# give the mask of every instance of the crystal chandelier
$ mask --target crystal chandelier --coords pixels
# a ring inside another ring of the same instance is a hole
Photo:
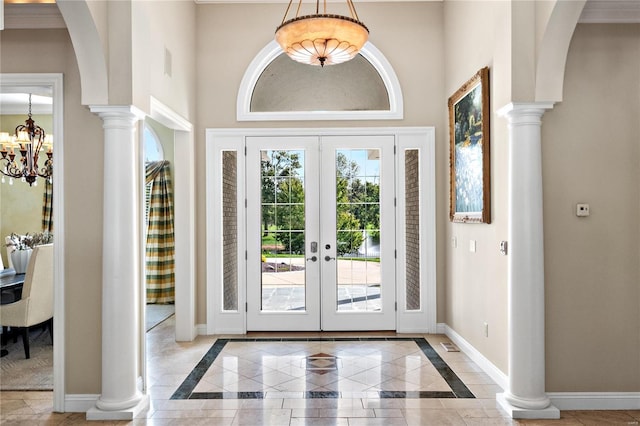
[[[336,64],[348,61],[356,55],[367,41],[369,32],[366,26],[359,20],[352,0],[346,0],[351,16],[350,17],[327,13],[327,0],[323,0],[324,4],[322,13],[320,13],[320,0],[316,0],[315,14],[299,16],[303,0],[298,0],[295,16],[287,20],[293,0],[290,0],[281,24],[276,30],[275,39],[287,55],[296,61],[306,64],[322,66]]]
[[[15,135],[10,135],[6,132],[0,132],[0,172],[3,176],[0,182],[5,183],[5,176],[9,178],[9,184],[13,184],[14,178],[27,182],[31,186],[37,186],[37,176],[52,181],[53,165],[53,154],[52,150],[53,140],[51,135],[46,135],[43,128],[36,125],[32,117],[32,111],[31,94],[29,94],[29,113],[24,125],[18,125],[15,130]],[[40,151],[46,149],[47,158],[40,170],[38,164]],[[16,151],[20,152],[21,158],[16,161]]]

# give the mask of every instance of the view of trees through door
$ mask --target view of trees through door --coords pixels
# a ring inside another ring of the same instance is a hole
[[[263,280],[270,281],[273,273],[300,271],[304,269],[305,237],[305,196],[304,173],[302,163],[304,152],[294,151],[274,150],[264,151],[261,157],[262,201],[261,209],[262,225]],[[338,262],[361,262],[361,266],[372,268],[367,263],[379,263],[380,214],[379,207],[380,186],[379,173],[374,160],[369,159],[369,150],[341,150],[336,153],[336,200],[337,244],[336,249]],[[303,285],[304,273],[295,277],[289,274],[291,285]],[[302,309],[302,305],[292,305],[284,308],[290,310]]]

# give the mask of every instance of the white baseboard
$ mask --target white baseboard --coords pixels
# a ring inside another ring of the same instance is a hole
[[[504,389],[507,389],[508,383],[508,376],[504,373],[483,355],[461,336],[446,324],[440,323],[438,326],[438,330],[442,330],[442,334],[444,334],[464,353],[470,358],[497,384]]]
[[[100,395],[98,394],[65,394],[64,411],[67,412],[86,412],[90,409],[95,407],[96,402]]]
[[[245,335],[246,331],[242,329],[234,328],[216,328],[214,333],[208,333],[206,324],[198,324],[196,326],[197,334],[200,335]]]
[[[399,334],[428,334],[428,330],[424,328],[408,328],[406,329],[398,329],[396,332]]]
[[[548,392],[547,395],[555,406],[561,410],[640,410],[640,392]]]
[[[640,410],[640,392],[547,392],[547,396],[551,399],[552,405],[561,410]],[[508,375],[505,374],[461,336],[446,324],[438,323],[437,328],[439,334],[445,334],[455,344],[501,387],[506,390],[508,386]]]

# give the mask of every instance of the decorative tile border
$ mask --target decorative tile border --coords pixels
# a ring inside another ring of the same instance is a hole
[[[345,337],[343,338],[254,338],[218,339],[212,346],[170,398],[174,400],[189,399],[267,399],[269,393],[277,394],[277,392],[197,392],[193,391],[207,371],[221,352],[226,344],[230,342],[315,342],[324,341],[328,342],[355,341],[373,342],[378,341],[413,341],[423,352],[452,390],[452,392],[440,391],[372,391],[362,393],[382,399],[401,398],[476,398],[473,394],[453,371],[424,338],[399,338],[391,337],[351,338]],[[336,391],[308,391],[299,393],[303,399],[316,399],[320,398],[329,399],[343,398],[346,394]]]

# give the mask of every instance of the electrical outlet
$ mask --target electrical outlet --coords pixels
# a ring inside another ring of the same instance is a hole
[[[488,337],[489,333],[489,326],[487,322],[485,322],[484,325],[484,331],[485,337]]]
[[[469,248],[470,252],[476,253],[476,240],[470,240]]]

